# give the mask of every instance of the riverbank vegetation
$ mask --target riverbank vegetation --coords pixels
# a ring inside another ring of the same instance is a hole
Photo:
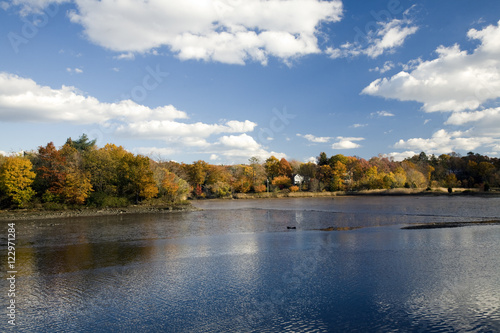
[[[213,165],[201,160],[188,164],[171,161],[156,161],[146,156],[133,154],[120,146],[108,144],[100,148],[84,134],[78,140],[68,139],[64,145],[58,148],[51,142],[34,151],[15,156],[0,156],[0,207],[5,208],[31,208],[49,210],[84,207],[98,208],[107,207],[119,208],[137,204],[155,206],[169,205],[182,202],[189,198],[222,198],[253,194],[267,197],[272,194],[292,195],[299,192],[320,193],[343,191],[348,192],[359,192],[367,190],[404,188],[409,189],[421,188],[429,190],[440,187],[449,189],[460,188],[478,191],[489,191],[500,186],[500,159],[472,153],[463,156],[453,153],[438,156],[421,153],[398,163],[382,155],[368,160],[356,157],[340,155],[328,156],[322,151],[315,162],[303,163],[295,160],[277,159],[274,155],[263,161],[253,156],[246,164],[234,165]]]

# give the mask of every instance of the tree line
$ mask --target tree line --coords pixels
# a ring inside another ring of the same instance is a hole
[[[146,156],[133,154],[120,146],[108,144],[100,148],[84,134],[77,141],[69,138],[63,146],[58,148],[51,142],[35,151],[8,157],[0,155],[0,206],[4,208],[35,208],[58,209],[78,206],[101,207],[121,207],[142,202],[148,202],[158,204],[179,202],[188,198],[221,198],[230,196],[235,193],[287,192],[308,191],[312,192],[333,191],[354,191],[374,189],[409,188],[428,188],[444,187],[451,189],[456,187],[477,188],[486,191],[500,186],[500,159],[471,153],[464,156],[454,153],[428,156],[424,152],[399,162],[380,155],[368,160],[354,156],[334,155],[329,157],[323,152],[312,162],[305,163],[294,160],[279,159],[273,156],[263,161],[255,157],[250,158],[247,164],[233,165],[214,165],[201,160],[188,164],[171,161],[156,161]]]

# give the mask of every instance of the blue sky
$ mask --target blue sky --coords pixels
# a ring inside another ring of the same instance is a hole
[[[16,0],[0,2],[0,152],[7,153],[34,149],[51,141],[60,147],[68,137],[77,138],[85,132],[99,144],[116,143],[133,152],[189,163],[201,159],[214,163],[228,164],[246,162],[251,155],[264,159],[271,155],[306,161],[321,153],[353,155],[368,158],[382,153],[398,160],[422,151],[432,154],[475,152],[497,157],[500,150],[500,2],[495,0],[468,1],[458,0],[423,1],[211,0],[132,1],[90,0]]]

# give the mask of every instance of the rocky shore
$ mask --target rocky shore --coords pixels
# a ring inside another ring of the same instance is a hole
[[[106,208],[100,209],[92,208],[72,209],[56,211],[36,210],[6,210],[0,211],[0,221],[26,220],[41,219],[67,218],[76,217],[110,216],[114,215],[129,214],[165,213],[180,212],[195,211],[200,210],[190,204],[183,204],[181,205],[159,206],[132,206],[121,208]]]

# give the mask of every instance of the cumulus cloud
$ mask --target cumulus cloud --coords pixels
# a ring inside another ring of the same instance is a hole
[[[169,120],[189,118],[185,112],[177,110],[174,106],[170,105],[154,108],[150,108],[136,103],[130,100],[126,100],[115,103],[104,103],[91,96],[87,96],[74,87],[70,86],[63,86],[58,89],[39,85],[33,80],[8,73],[0,72],[0,120],[7,122],[67,122],[75,124],[81,124],[104,123],[111,120],[130,122],[150,119]]]
[[[328,142],[333,138],[329,137],[317,137],[311,134],[301,135],[303,134],[297,134],[298,137],[302,137],[311,142],[316,143],[326,143]]]
[[[284,157],[284,154],[268,151],[247,134],[256,128],[257,124],[249,120],[228,120],[223,123],[215,124],[210,124],[199,122],[188,122],[189,117],[186,112],[178,110],[173,106],[169,105],[153,108],[138,104],[130,100],[126,100],[115,103],[104,103],[91,96],[87,96],[74,87],[63,86],[58,89],[40,85],[30,79],[20,77],[12,74],[0,72],[0,122],[22,122],[67,123],[82,125],[98,124],[109,132],[122,137],[132,137],[138,140],[158,140],[164,142],[168,147],[148,147],[136,148],[136,152],[154,156],[159,155],[163,156],[181,152],[184,148],[234,158],[248,158],[252,156],[266,158],[272,155]]]
[[[370,116],[373,117],[391,117],[396,116],[392,113],[387,111],[379,111],[371,113],[370,112]]]
[[[402,19],[394,19],[384,22],[377,22],[378,29],[368,31],[365,35],[359,30],[354,41],[345,43],[338,48],[328,47],[326,53],[333,59],[338,58],[353,57],[361,55],[365,55],[371,58],[376,58],[381,55],[388,52],[390,53],[395,51],[395,49],[403,45],[406,39],[417,32],[418,26],[414,25],[411,19],[406,18]],[[382,69],[377,68],[378,71],[385,72],[395,66],[391,63],[387,62]]]
[[[441,46],[436,50],[438,57],[432,60],[420,62],[415,68],[408,72],[402,71],[390,78],[377,79],[364,89],[361,93],[404,101],[416,101],[422,103],[424,111],[429,112],[439,111],[443,112],[471,110],[476,109],[487,101],[496,99],[500,97],[500,25],[489,25],[482,30],[471,29],[468,33],[468,38],[480,41],[479,46],[471,53],[461,50],[457,44],[449,47]]]
[[[254,138],[245,133],[238,135],[223,136],[219,138],[217,143],[210,147],[210,152],[233,158],[244,158],[248,159],[249,156],[256,156],[262,160],[266,159],[272,155],[278,158],[286,157],[285,154],[272,151],[268,151],[258,143],[256,142]]]
[[[407,158],[413,157],[413,156],[417,155],[417,153],[413,151],[406,151],[402,152],[394,152],[387,154],[383,155],[386,157],[391,158],[396,161],[402,161]]]
[[[342,13],[342,2],[338,0],[329,1],[311,0],[307,1],[299,0],[208,0],[194,4],[184,0],[119,1],[109,0],[75,0],[78,9],[69,13],[71,21],[83,26],[86,37],[94,43],[108,49],[119,52],[127,58],[129,54],[149,52],[154,49],[166,46],[181,59],[190,59],[221,62],[232,64],[243,64],[250,60],[266,64],[270,55],[287,61],[304,55],[321,52],[316,37],[320,23],[340,21]]]
[[[433,134],[431,138],[412,138],[408,140],[401,140],[394,145],[395,148],[411,149],[415,151],[423,151],[428,153],[441,154],[459,150],[472,151],[480,147],[492,147],[495,151],[500,143],[500,139],[486,136],[470,136],[471,133],[466,131],[459,131],[449,132],[443,129],[440,129]]]
[[[355,142],[366,140],[361,137],[344,137],[340,136],[336,137],[317,137],[311,134],[301,135],[303,134],[297,134],[297,136],[302,137],[311,142],[316,143],[327,143],[336,140],[331,147],[333,149],[353,149],[361,147],[361,145]],[[360,127],[364,125],[359,126],[354,126],[359,124],[352,125],[355,127]]]
[[[486,104],[496,102],[500,97],[500,21],[481,30],[472,29],[468,31],[467,36],[471,39],[479,42],[476,48],[471,52],[463,51],[458,44],[447,47],[441,46],[436,49],[437,57],[431,60],[424,61],[420,58],[410,62],[408,68],[389,78],[381,78],[374,81],[361,92],[365,94],[404,101],[414,101],[422,103],[422,109],[426,112],[445,112],[450,114],[444,125],[462,126],[470,126],[460,131],[448,131],[444,129],[435,132],[431,138],[413,138],[397,142],[395,148],[411,149],[435,153],[445,153],[464,150],[469,151],[480,148],[489,147],[494,151],[499,149],[500,134],[497,130],[500,126],[500,108],[485,108]]]
[[[361,147],[361,145],[355,142],[365,140],[364,138],[358,137],[338,137],[336,138],[338,141],[332,144],[332,149],[353,149]]]
[[[395,64],[391,61],[386,61],[382,67],[378,67],[378,66],[374,68],[369,70],[371,72],[373,71],[378,72],[382,74],[394,68],[395,66]]]
[[[135,57],[134,53],[130,52],[126,52],[128,53],[123,53],[113,57],[114,59],[119,60],[134,60],[135,58]]]
[[[482,110],[466,112],[454,112],[447,120],[444,124],[455,125],[462,125],[469,124],[474,126],[470,131],[477,135],[483,135],[487,136],[500,137],[500,108],[491,108]]]

